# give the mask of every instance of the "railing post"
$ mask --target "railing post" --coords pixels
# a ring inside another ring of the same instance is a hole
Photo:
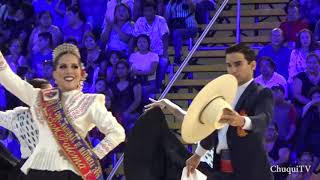
[[[240,16],[241,7],[241,3],[240,1],[242,0],[237,0],[237,11],[236,26],[237,26],[236,29],[236,42],[237,44],[241,42],[240,35],[240,20],[241,14]]]

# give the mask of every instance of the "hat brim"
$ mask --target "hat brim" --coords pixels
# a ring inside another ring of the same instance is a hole
[[[204,123],[204,124],[200,122],[200,116],[202,111],[207,105],[209,103],[216,97],[220,96],[224,98],[224,99],[228,104],[232,103],[237,91],[237,82],[236,78],[232,75],[227,74],[218,77],[210,82],[204,87],[202,89],[196,96],[189,107],[183,121],[182,126],[181,132],[183,140],[188,143],[194,143],[199,141],[205,138],[211,134],[215,130],[223,127],[225,125],[217,122],[220,118],[216,116],[216,119],[214,119],[209,123]]]

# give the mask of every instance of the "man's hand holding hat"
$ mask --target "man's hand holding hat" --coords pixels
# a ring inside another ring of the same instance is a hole
[[[245,123],[245,118],[235,111],[227,108],[224,108],[223,110],[223,114],[222,114],[220,119],[219,122],[223,123],[227,123],[232,126],[239,127],[243,127]]]

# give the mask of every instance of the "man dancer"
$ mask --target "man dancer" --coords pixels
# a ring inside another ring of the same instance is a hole
[[[227,125],[221,129],[214,132],[206,138],[201,141],[194,154],[186,162],[188,170],[188,174],[193,173],[195,169],[199,166],[200,158],[209,150],[214,148],[215,152],[214,154],[213,171],[208,174],[208,180],[212,179],[217,180],[272,180],[273,176],[270,170],[263,144],[264,132],[272,118],[274,100],[270,89],[264,88],[257,84],[253,80],[253,74],[256,67],[255,55],[254,51],[242,44],[238,44],[230,47],[226,50],[226,61],[228,73],[236,77],[238,84],[237,92],[232,107],[236,110],[231,110],[225,109],[220,119],[221,122],[227,123]],[[145,107],[150,108],[157,106],[163,108],[165,107],[176,116],[183,117],[187,114],[183,110],[167,100],[159,100]]]

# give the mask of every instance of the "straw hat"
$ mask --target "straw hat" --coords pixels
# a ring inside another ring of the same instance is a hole
[[[181,131],[183,140],[188,143],[194,143],[203,139],[210,135],[214,130],[222,128],[226,124],[218,122],[222,114],[224,108],[232,109],[230,105],[232,103],[237,91],[237,81],[235,77],[231,75],[227,74],[219,77],[213,80],[206,85],[197,95],[192,102],[188,109],[187,113],[184,118]]]

